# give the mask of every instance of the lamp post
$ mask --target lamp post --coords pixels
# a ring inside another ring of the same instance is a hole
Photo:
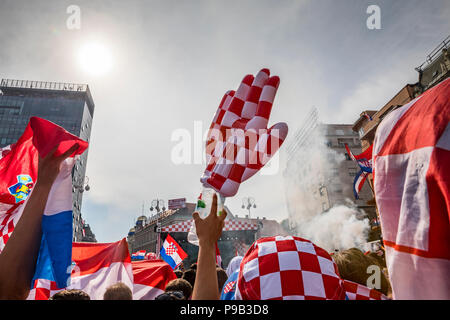
[[[250,211],[252,207],[255,208],[256,208],[256,206],[255,199],[252,197],[244,197],[242,200],[242,207],[243,209],[247,209],[249,213],[249,219],[250,217]]]
[[[156,199],[152,200],[151,204],[150,211],[156,210],[156,226],[157,240],[155,253],[157,254],[159,259],[160,254],[159,251],[160,247],[161,235],[161,224],[159,220],[159,215],[166,210],[164,203],[164,200],[160,199]]]

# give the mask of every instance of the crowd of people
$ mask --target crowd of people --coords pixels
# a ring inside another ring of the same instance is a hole
[[[306,239],[292,236],[277,236],[261,238],[254,242],[243,257],[234,257],[225,270],[216,264],[216,244],[221,235],[227,214],[226,210],[218,211],[217,194],[214,195],[209,215],[202,219],[196,211],[193,215],[199,246],[197,262],[184,271],[176,271],[177,278],[168,283],[163,294],[157,296],[156,300],[207,300],[230,299],[242,300],[291,299],[328,299],[332,300],[361,299],[450,299],[450,282],[448,276],[450,269],[450,244],[449,215],[450,209],[448,157],[450,142],[449,126],[450,104],[450,80],[447,80],[418,99],[384,120],[377,129],[374,150],[374,159],[375,194],[384,234],[384,248],[377,252],[363,252],[356,248],[330,253]],[[0,299],[13,299],[22,300],[27,299],[38,258],[42,234],[43,213],[46,206],[50,191],[65,159],[75,153],[80,146],[76,144],[63,153],[56,153],[57,146],[45,156],[38,159],[37,181],[11,236],[0,255]],[[105,300],[133,300],[133,289],[119,282],[106,289],[103,296]],[[89,295],[79,290],[63,290],[52,296],[50,300],[89,300]],[[412,158],[399,158],[398,154],[408,152],[417,155]],[[394,126],[399,127],[398,134],[388,135]],[[429,123],[431,129],[422,130],[422,123]],[[426,157],[422,154],[423,150],[434,150]]]

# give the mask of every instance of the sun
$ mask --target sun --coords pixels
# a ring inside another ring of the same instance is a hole
[[[99,76],[103,75],[107,73],[111,70],[112,66],[112,56],[110,50],[106,47],[101,44],[97,43],[91,43],[85,45],[80,49],[79,54],[79,62],[82,69],[87,73],[95,76]]]

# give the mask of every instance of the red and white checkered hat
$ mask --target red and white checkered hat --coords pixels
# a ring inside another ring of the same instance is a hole
[[[236,293],[236,300],[345,300],[345,292],[343,280],[339,276],[337,265],[325,250],[302,238],[290,236],[285,237],[277,236],[258,239],[249,249],[241,262]]]

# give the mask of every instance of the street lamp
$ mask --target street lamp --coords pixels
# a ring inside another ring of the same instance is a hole
[[[166,209],[164,205],[164,200],[160,199],[153,199],[151,203],[150,211],[156,210],[157,213],[164,212]]]
[[[151,203],[150,211],[156,210],[156,226],[157,238],[156,249],[155,251],[159,259],[159,253],[161,237],[161,223],[158,218],[159,218],[160,213],[164,212],[166,209],[164,204],[164,200],[160,199],[153,199]]]
[[[250,211],[252,207],[255,208],[256,208],[255,199],[252,197],[244,197],[242,200],[242,207],[243,209],[247,209],[249,213],[249,219],[250,217]]]

